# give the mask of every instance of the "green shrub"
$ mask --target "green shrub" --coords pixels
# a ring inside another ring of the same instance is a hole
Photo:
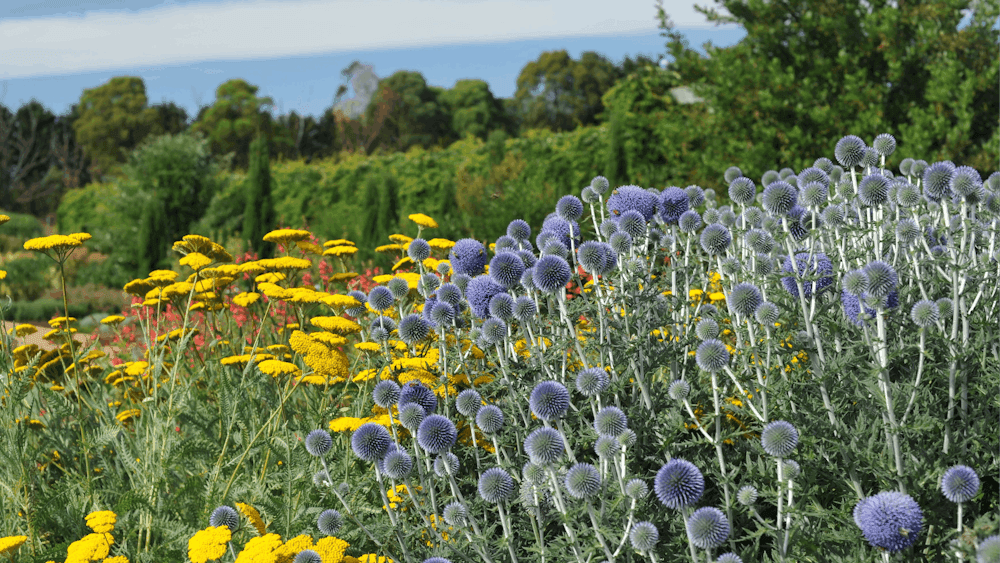
[[[9,252],[19,250],[23,248],[23,242],[28,239],[37,237],[43,234],[42,223],[33,215],[5,212],[0,212],[9,216],[10,220],[0,227],[0,251],[5,252]]]
[[[45,321],[64,314],[64,307],[61,299],[44,298],[30,301],[14,301],[10,310],[5,312],[5,317],[9,320],[21,322],[26,321]],[[69,314],[74,317],[81,318],[94,312],[87,303],[79,303],[69,302]]]
[[[28,255],[14,258],[4,264],[4,268],[7,272],[7,276],[0,284],[0,295],[8,295],[15,300],[35,300],[48,288],[47,276],[54,264],[51,260],[44,256],[36,255]]]

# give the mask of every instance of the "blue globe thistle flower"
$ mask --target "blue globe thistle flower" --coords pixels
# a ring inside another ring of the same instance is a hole
[[[687,381],[678,379],[671,382],[668,388],[668,395],[674,400],[679,402],[685,400],[688,396],[690,392],[690,386]]]
[[[712,224],[719,223],[721,218],[721,212],[716,209],[710,208],[706,209],[702,217],[706,225],[710,225]]]
[[[824,209],[821,215],[824,223],[833,226],[838,226],[844,224],[845,217],[844,208],[836,204],[831,204]]]
[[[343,523],[343,518],[339,511],[332,509],[327,509],[320,513],[317,520],[317,527],[322,534],[330,536],[336,535],[342,527]]]
[[[769,276],[775,269],[774,260],[769,255],[761,254],[756,254],[752,270],[755,276],[762,278]]]
[[[489,310],[492,317],[502,320],[506,323],[511,321],[514,317],[513,314],[515,302],[514,298],[506,293],[501,293],[494,296],[490,301]]]
[[[863,269],[858,269],[849,272],[842,277],[842,286],[845,292],[858,296],[865,294],[869,288],[869,280],[867,275]]]
[[[925,328],[935,326],[939,319],[939,310],[935,302],[928,300],[919,300],[911,309],[911,318],[918,327]]]
[[[664,465],[659,470],[654,481],[654,492],[661,503],[669,508],[678,509],[694,504],[700,499],[704,491],[704,477],[698,468],[689,461],[679,458],[673,458]]]
[[[621,450],[621,446],[619,442],[616,438],[602,435],[596,440],[594,447],[595,452],[600,459],[612,459],[619,454]]]
[[[867,292],[877,298],[883,298],[896,289],[898,282],[898,275],[891,265],[883,261],[877,260],[871,262],[864,267],[864,271],[869,281],[869,287]]]
[[[455,425],[447,418],[443,416],[435,414],[429,414],[419,426],[417,434],[417,442],[427,453],[438,454],[448,451],[453,447],[457,438],[457,431]]]
[[[828,173],[830,177],[831,185],[834,186],[844,177],[845,170],[839,165],[834,165]]]
[[[597,176],[592,179],[590,186],[593,190],[599,194],[604,194],[610,188],[609,181],[603,176]]]
[[[600,195],[595,191],[588,185],[583,188],[581,192],[581,198],[583,202],[591,205],[600,201]]]
[[[858,189],[858,197],[862,204],[868,207],[875,207],[883,205],[888,201],[888,193],[890,185],[890,181],[884,176],[875,172],[864,177],[859,184]]]
[[[705,202],[705,193],[703,189],[696,185],[692,185],[685,188],[684,192],[688,195],[689,201],[689,208],[697,207],[701,205]]]
[[[913,498],[903,493],[891,491],[880,493],[862,500],[855,506],[855,520],[869,544],[892,553],[900,551],[915,544],[922,529],[923,514],[919,506]]]
[[[553,293],[564,287],[569,281],[571,277],[571,270],[569,265],[563,258],[551,255],[547,255],[542,257],[535,265],[533,269],[533,281],[536,287],[541,291],[547,293]]]
[[[783,473],[786,480],[793,480],[797,478],[801,472],[801,468],[797,461],[785,459],[782,464],[783,468]]]
[[[617,219],[612,217],[604,220],[600,225],[599,229],[601,233],[604,238],[610,238],[611,235],[618,231],[618,226]]]
[[[704,318],[695,325],[695,335],[700,340],[705,340],[717,338],[720,332],[719,324],[713,318]]]
[[[926,161],[919,159],[913,161],[910,171],[910,175],[915,177],[922,178],[924,173],[929,166],[929,165]]]
[[[777,171],[773,170],[768,170],[762,175],[761,179],[761,183],[765,188],[772,183],[776,181],[781,181],[781,176]]]
[[[635,523],[629,534],[629,539],[632,546],[635,550],[642,552],[648,552],[653,550],[658,542],[659,536],[657,528],[651,522],[645,521]]]
[[[481,243],[473,239],[466,238],[457,241],[449,253],[449,261],[454,272],[458,274],[465,274],[471,277],[482,274],[487,263],[488,257],[485,249]]]
[[[456,399],[456,409],[464,416],[474,418],[482,406],[482,400],[480,394],[473,389],[466,389],[459,393]]]
[[[331,449],[333,444],[331,436],[327,431],[321,429],[317,429],[310,432],[305,439],[305,446],[309,454],[316,457],[322,457]]]
[[[787,214],[798,202],[798,191],[786,182],[778,180],[772,183],[766,187],[763,193],[762,204],[765,210],[772,215],[779,216]]]
[[[561,457],[565,449],[565,444],[563,436],[558,430],[550,427],[543,427],[535,430],[527,436],[524,442],[524,448],[532,463],[539,465],[544,465],[553,463]]]
[[[430,321],[439,326],[449,326],[454,322],[456,315],[454,307],[448,303],[442,302],[434,303],[430,311]]]
[[[696,352],[696,362],[699,368],[710,373],[714,373],[722,370],[728,365],[730,358],[729,352],[725,345],[720,341],[716,339],[707,339],[700,344]]]
[[[392,440],[388,430],[379,424],[370,422],[361,425],[352,435],[351,442],[353,451],[357,457],[364,461],[372,463],[381,459],[388,450]]]
[[[761,443],[766,453],[774,457],[781,458],[785,458],[794,450],[797,445],[799,436],[796,428],[791,424],[783,420],[778,420],[767,424],[761,432]]]
[[[500,318],[491,317],[484,322],[481,329],[481,338],[488,346],[495,346],[504,340],[507,335],[507,326]]]
[[[948,469],[942,476],[940,482],[940,488],[945,498],[955,503],[960,503],[969,501],[978,493],[980,486],[980,479],[973,469],[964,465],[957,465]]]
[[[419,293],[426,298],[436,291],[441,284],[441,278],[434,273],[428,272],[420,276],[417,288]]]
[[[490,275],[479,275],[471,280],[466,288],[465,294],[471,311],[477,318],[484,319],[489,318],[489,304],[491,299],[496,295],[504,292],[504,287],[498,283]]]
[[[729,166],[724,173],[724,179],[727,183],[731,183],[734,180],[742,176],[743,176],[742,170],[736,166]]]
[[[908,208],[916,207],[921,201],[923,197],[919,189],[914,184],[900,184],[896,193],[896,201],[901,207]]]
[[[663,221],[668,224],[676,224],[683,213],[689,209],[690,199],[686,191],[678,187],[667,187],[660,195],[658,203],[660,216]]]
[[[481,498],[486,502],[496,504],[504,501],[509,498],[513,491],[513,479],[506,471],[498,467],[493,467],[485,471],[480,477],[478,483],[478,491]]]
[[[569,248],[561,242],[553,238],[546,241],[542,249],[541,255],[553,255],[565,259],[569,258]]]
[[[539,418],[546,421],[554,420],[564,416],[570,405],[570,396],[568,390],[559,382],[548,380],[537,384],[532,391],[529,400],[531,411]]]
[[[611,234],[609,238],[609,244],[612,250],[617,254],[626,254],[632,249],[632,237],[627,233],[623,231],[618,231]]]
[[[231,532],[235,533],[239,525],[240,520],[237,512],[230,506],[223,505],[214,509],[210,517],[210,526],[217,527],[226,526]]]
[[[730,199],[735,203],[739,205],[748,205],[752,204],[756,195],[756,186],[752,180],[746,177],[738,177],[730,182],[728,191]]]
[[[834,151],[835,157],[840,164],[846,168],[852,168],[861,164],[864,157],[866,146],[863,140],[856,136],[852,135],[848,135],[841,138],[836,144]]]
[[[537,261],[537,257],[529,250],[525,249],[523,250],[519,250],[515,253],[521,258],[523,265],[524,263],[525,268],[530,268],[534,266]]]
[[[700,310],[702,316],[707,318],[709,317],[713,317],[717,316],[718,312],[717,308],[711,304],[702,304]]]
[[[521,219],[515,219],[509,223],[506,232],[506,234],[514,239],[523,243],[529,241],[531,234],[531,229],[527,222]]]
[[[409,284],[406,280],[397,276],[390,279],[385,286],[390,292],[395,300],[400,300],[406,297],[410,289]]]
[[[533,463],[529,461],[530,462],[525,463],[522,469],[522,474],[524,478],[524,481],[534,485],[540,485],[546,482],[547,478],[546,471],[544,466]]]
[[[795,176],[795,171],[791,168],[786,167],[779,170],[779,175],[782,180],[786,180],[789,177]]]
[[[697,547],[703,549],[713,549],[722,545],[728,537],[730,532],[730,525],[728,519],[722,511],[714,507],[702,507],[695,511],[687,520],[687,531],[692,543]]]
[[[884,157],[893,154],[896,148],[896,141],[894,137],[887,133],[882,133],[875,137],[872,143],[872,147],[876,152],[879,155]]]
[[[425,559],[423,563],[452,563],[451,561],[443,557],[430,557],[432,558]]]
[[[805,186],[811,183],[816,183],[821,184],[824,188],[828,188],[830,184],[829,172],[819,167],[815,166],[802,170],[797,176],[798,185]],[[832,164],[828,159],[824,159],[827,164],[832,171]]]
[[[904,158],[900,163],[898,168],[901,174],[906,176],[910,176],[912,172],[912,167],[915,161],[911,158]]]
[[[390,331],[385,327],[381,326],[377,324],[373,324],[370,329],[369,335],[371,340],[378,343],[386,343],[389,339],[390,335]]]
[[[327,471],[323,470],[320,470],[313,474],[312,480],[313,484],[318,488],[326,488],[332,486],[332,481]]]
[[[635,210],[641,213],[647,222],[652,220],[653,216],[656,211],[657,202],[658,198],[643,188],[633,185],[622,186],[612,191],[606,202],[606,206],[612,217],[619,217],[626,211],[631,210]]]
[[[678,227],[681,232],[687,233],[691,233],[697,230],[702,224],[701,216],[695,210],[687,210],[678,218]]]
[[[597,412],[594,422],[594,428],[599,436],[617,437],[623,433],[628,429],[627,422],[627,418],[622,410],[614,406],[606,406]]]
[[[400,409],[406,405],[411,403],[415,403],[421,406],[424,410],[426,415],[430,415],[436,410],[437,402],[437,398],[433,391],[418,381],[409,381],[401,387],[399,399],[397,404]]]
[[[761,291],[753,284],[746,282],[741,282],[734,286],[727,296],[727,303],[732,311],[744,319],[752,318],[757,309],[763,301]]]
[[[494,251],[497,253],[506,250],[514,252],[514,251],[518,250],[518,242],[514,238],[507,235],[501,235],[495,242]]]
[[[870,147],[866,147],[861,161],[860,166],[865,169],[872,169],[878,166],[879,162],[879,155],[874,149]]]
[[[525,296],[519,296],[514,302],[512,310],[512,314],[514,318],[523,323],[529,322],[534,317],[537,312],[537,306],[535,302],[531,297]]]
[[[800,194],[802,203],[807,206],[813,208],[817,208],[827,202],[828,198],[828,187],[818,182],[811,182],[803,185]]]
[[[568,470],[564,479],[565,486],[570,495],[575,498],[582,499],[590,498],[599,492],[601,487],[601,483],[600,474],[594,466],[588,463],[577,463]]]
[[[585,396],[590,397],[595,396],[606,390],[609,384],[609,379],[604,369],[599,367],[594,367],[581,370],[578,374],[575,382],[577,391]]]
[[[948,162],[938,162],[927,167],[923,174],[923,182],[924,192],[928,199],[936,202],[952,196],[951,183],[956,168]]]
[[[732,239],[730,231],[724,226],[720,224],[710,224],[702,232],[700,238],[700,243],[705,252],[711,255],[715,255],[724,254],[730,245]]]
[[[716,563],[743,563],[742,559],[736,554],[731,552],[726,553],[721,555],[716,559]]]
[[[850,294],[845,291],[841,293],[841,300],[845,314],[853,324],[860,327],[865,325],[867,320],[875,317],[877,313],[875,307],[881,307],[885,309],[890,309],[898,306],[898,293],[894,290],[886,297],[879,299],[867,293],[856,295]],[[862,311],[861,309],[863,303],[866,317],[861,316]]]
[[[386,286],[375,286],[370,292],[368,296],[368,303],[375,311],[380,312],[390,309],[393,305],[395,301],[391,291]]]
[[[737,501],[744,506],[750,506],[754,504],[758,498],[758,491],[753,485],[745,485],[740,488],[737,493]]]
[[[509,251],[499,251],[490,262],[489,276],[505,288],[511,288],[516,286],[519,282],[525,268],[524,262],[516,253]]]
[[[628,448],[634,446],[637,440],[637,435],[632,429],[628,429],[618,437],[619,442],[623,447]]]
[[[746,207],[741,214],[741,216],[745,224],[745,228],[759,228],[766,214],[758,207]]]
[[[296,554],[293,560],[293,563],[322,563],[322,558],[316,551],[309,549],[305,549]]]
[[[484,434],[491,435],[497,434],[502,429],[504,422],[504,416],[501,410],[496,405],[487,405],[481,407],[478,411],[476,417],[476,425]]]
[[[567,221],[576,221],[583,215],[583,205],[579,198],[573,195],[565,195],[560,198],[556,205],[556,213],[563,219]]]
[[[985,190],[981,176],[977,170],[968,166],[962,166],[956,168],[951,178],[949,186],[951,191],[971,203],[975,203],[981,201],[985,195]]]
[[[347,308],[344,312],[353,317],[358,318],[366,313],[366,308],[362,305],[367,302],[367,297],[362,291],[353,290],[348,292],[348,296],[352,297],[362,304],[361,306]]]
[[[454,501],[445,506],[443,513],[443,518],[448,525],[458,528],[463,528],[466,526],[468,517],[468,511],[464,504],[457,501]]]
[[[721,212],[719,222],[728,228],[732,228],[736,223],[737,217],[733,211],[727,209]]]
[[[581,234],[580,227],[576,221],[566,221],[554,213],[551,214],[543,221],[542,232],[550,233],[568,249],[571,244],[571,237],[574,245],[579,245]],[[536,244],[541,248],[545,245],[539,244],[536,237]]]
[[[413,462],[411,457],[405,450],[397,449],[388,453],[380,462],[382,473],[391,479],[398,480],[404,480],[409,476],[413,468]]]
[[[976,551],[977,563],[1000,563],[1000,535],[994,535],[986,538],[978,545]]]
[[[434,471],[437,476],[444,478],[450,475],[457,475],[460,465],[459,458],[454,454],[450,452],[445,452],[436,456],[434,463]]]
[[[761,254],[768,254],[773,251],[775,245],[775,241],[772,235],[764,229],[755,228],[748,231],[744,236],[744,243],[748,246],[756,253]]]
[[[449,304],[453,307],[457,307],[462,299],[463,297],[463,291],[458,286],[453,283],[444,283],[436,290],[437,299],[441,302]]]
[[[415,238],[407,245],[407,254],[412,261],[416,262],[421,262],[430,256],[431,249],[427,241],[421,238]]]
[[[649,491],[648,486],[643,480],[635,478],[628,481],[625,485],[625,493],[630,499],[639,500],[643,500],[647,496]]]
[[[430,327],[427,321],[419,314],[411,314],[401,319],[398,330],[400,338],[408,344],[413,344],[426,339],[430,332]]]
[[[627,233],[634,239],[646,235],[646,222],[642,214],[635,210],[626,210],[618,219],[619,231]]]
[[[832,262],[823,252],[815,252],[810,259],[809,253],[801,252],[795,255],[795,266],[793,267],[791,257],[786,257],[783,263],[782,269],[785,273],[794,274],[797,268],[799,279],[803,279],[803,293],[806,298],[819,293],[831,286],[833,282],[832,274],[833,270]],[[795,277],[788,276],[781,279],[784,289],[794,297],[798,297],[798,290]]]
[[[608,252],[613,252],[608,244],[596,241],[586,241],[581,244],[577,251],[577,259],[585,271],[593,275],[601,275],[606,273],[607,255]]]
[[[398,409],[398,417],[401,424],[412,433],[415,433],[426,416],[427,413],[421,405],[417,403],[408,403]]]

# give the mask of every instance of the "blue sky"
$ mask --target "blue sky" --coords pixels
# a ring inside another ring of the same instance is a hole
[[[383,78],[398,70],[419,70],[430,84],[450,88],[461,78],[483,78],[497,97],[512,97],[520,68],[547,50],[565,49],[576,59],[585,51],[596,51],[616,62],[641,53],[654,58],[665,51],[652,0],[416,0],[241,0],[231,1],[121,0],[6,0],[0,3],[0,82],[6,82],[6,94],[0,85],[0,103],[14,108],[34,97],[55,113],[66,112],[85,89],[101,85],[115,75],[143,76],[150,104],[171,101],[186,108],[192,118],[197,112],[197,104],[211,104],[218,84],[239,77],[260,87],[258,94],[273,97],[276,113],[320,114],[331,102],[342,79],[339,72],[354,60],[373,65],[375,74]],[[696,48],[708,41],[721,47],[736,43],[746,34],[737,26],[712,26],[685,1],[666,0],[663,4],[677,27]]]

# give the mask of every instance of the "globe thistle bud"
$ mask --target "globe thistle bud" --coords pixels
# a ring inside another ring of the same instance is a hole
[[[419,381],[409,381],[401,387],[400,396],[398,402],[398,408],[402,409],[406,404],[415,403],[421,406],[424,410],[426,415],[430,415],[435,411],[437,404],[437,398],[433,391]]]
[[[868,293],[877,298],[881,298],[885,297],[891,292],[896,289],[898,282],[898,276],[892,266],[883,261],[876,260],[871,262],[864,267],[864,271],[869,281],[869,286]]]
[[[804,187],[812,183],[817,183],[821,185],[825,188],[828,188],[830,184],[830,179],[827,171],[815,166],[804,169],[797,175],[798,185]],[[830,165],[832,171],[832,162]],[[829,159],[825,162],[829,163]]]
[[[531,393],[529,402],[532,413],[540,419],[548,421],[558,419],[565,415],[570,403],[569,391],[560,383],[552,380],[541,382],[535,386]]]
[[[701,225],[701,217],[695,210],[689,210],[680,215],[678,222],[678,227],[681,232],[688,233],[696,231]]]
[[[418,282],[418,292],[426,298],[428,298],[432,293],[438,289],[441,284],[441,278],[434,273],[428,272],[421,276]]]
[[[401,320],[398,329],[401,340],[411,345],[419,342],[427,338],[430,332],[430,325],[420,314],[410,314]]]
[[[401,424],[412,433],[415,433],[426,416],[427,413],[421,405],[417,403],[408,403],[398,409],[398,416]]]
[[[815,160],[812,166],[820,170],[829,175],[832,171],[834,167],[833,162],[829,159],[825,157],[820,157]]]
[[[871,174],[864,177],[860,183],[858,189],[858,197],[862,204],[868,207],[875,207],[883,205],[888,201],[888,192],[890,184],[889,180],[880,174]]]
[[[332,481],[327,471],[325,470],[320,470],[313,474],[312,480],[313,484],[318,488],[327,488],[332,486]]]
[[[613,270],[617,263],[616,255],[610,244],[602,242],[592,241],[587,241],[582,244],[578,251],[578,261],[585,271],[593,275],[605,275]]]
[[[859,296],[867,292],[869,288],[869,281],[868,277],[863,270],[859,269],[848,272],[842,277],[842,286],[845,291],[853,295]]]
[[[910,158],[904,158],[899,165],[899,170],[902,175],[910,176],[914,159]]]
[[[422,262],[430,256],[431,249],[427,241],[421,238],[415,238],[407,245],[407,255],[414,262]]]
[[[393,306],[395,299],[389,289],[384,286],[375,286],[370,292],[368,296],[368,303],[376,312],[380,312],[388,310]]]
[[[658,542],[659,536],[657,528],[651,522],[645,521],[635,523],[629,534],[629,539],[631,544],[634,549],[640,552],[648,552],[653,550]]]
[[[744,176],[740,168],[735,166],[730,166],[724,173],[724,180],[728,183],[732,182],[739,177]]]
[[[457,456],[450,452],[445,452],[436,456],[434,463],[434,471],[437,476],[444,478],[450,475],[457,475],[460,466],[460,462]]]
[[[766,453],[774,457],[781,458],[785,458],[794,450],[797,445],[799,436],[796,428],[791,424],[786,421],[778,420],[770,423],[765,426],[761,433],[761,443]]]
[[[371,340],[377,343],[383,344],[387,342],[390,335],[390,331],[385,327],[381,326],[377,324],[373,324],[370,329],[369,335]]]
[[[643,500],[648,495],[649,491],[648,485],[642,480],[636,478],[628,481],[625,485],[625,495],[634,500]]]
[[[398,480],[403,480],[407,478],[411,472],[413,467],[413,462],[411,456],[402,449],[397,449],[386,454],[382,461],[380,462],[382,473],[391,479]]]
[[[628,253],[632,247],[632,237],[627,233],[623,231],[618,231],[610,235],[609,244],[614,252],[619,255]]]
[[[695,511],[687,520],[686,525],[689,538],[696,547],[703,549],[713,549],[722,545],[730,535],[730,525],[728,519],[722,511],[714,507],[702,507]]]
[[[738,258],[731,256],[727,256],[721,260],[720,271],[727,276],[735,276],[741,271],[742,267]]]
[[[389,279],[385,286],[390,292],[395,300],[402,300],[407,296],[410,289],[409,284],[406,280],[397,276]]]
[[[715,318],[718,314],[718,310],[714,305],[710,304],[702,304],[700,308],[701,315],[706,318]]]
[[[609,384],[609,379],[604,369],[599,367],[594,367],[581,370],[578,374],[576,380],[576,390],[585,396],[590,397],[595,396],[606,390]]]
[[[710,188],[704,189],[704,195],[706,202],[716,202],[717,198],[717,195],[714,189]]]
[[[618,436],[619,443],[625,448],[629,448],[635,445],[637,439],[637,435],[634,431],[630,429],[626,429],[622,434]]]
[[[680,216],[689,209],[690,199],[686,191],[678,187],[668,187],[660,195],[659,202],[660,216],[665,223],[670,224],[676,224]]]
[[[736,215],[730,210],[725,210],[721,212],[719,222],[728,228],[732,228],[735,224],[737,219]]]
[[[598,193],[602,195],[607,192],[610,186],[608,180],[603,176],[598,176],[593,178],[590,185],[593,190]]]
[[[583,188],[581,194],[581,198],[584,203],[590,204],[594,204],[600,202],[600,195],[589,186]]]
[[[824,209],[822,213],[822,218],[824,223],[833,226],[839,226],[844,224],[845,218],[844,208],[842,206],[835,204],[831,204]]]
[[[564,480],[564,484],[567,490],[572,497],[580,499],[584,499],[592,497],[600,491],[601,485],[600,473],[594,466],[588,463],[577,463],[570,468],[567,472]]]
[[[704,478],[701,472],[695,465],[688,461],[680,458],[673,458],[660,468],[654,480],[654,491],[659,501],[669,508],[678,509],[692,505],[700,499],[704,491]]]
[[[753,262],[753,273],[756,277],[763,278],[768,276],[775,271],[775,265],[773,260],[769,255],[763,254],[756,254],[755,259]]]
[[[801,192],[801,200],[804,205],[813,208],[817,208],[827,202],[828,196],[828,187],[818,182],[811,182],[803,185]]]
[[[936,325],[939,319],[940,312],[935,302],[928,300],[919,300],[911,309],[911,319],[919,328],[927,328]]]
[[[685,192],[688,196],[689,202],[689,208],[693,208],[702,205],[705,201],[705,193],[703,189],[696,185],[692,185],[685,188]]]
[[[906,183],[898,186],[896,193],[896,200],[899,205],[904,208],[909,208],[916,207],[921,201],[923,197],[919,189],[913,184]]]
[[[710,224],[702,232],[700,238],[700,243],[704,251],[711,255],[717,255],[724,254],[729,247],[732,239],[729,229],[720,224]]]
[[[714,320],[710,318],[704,318],[697,323],[695,327],[695,335],[701,340],[706,340],[716,338],[718,337],[720,330],[718,323]]]
[[[742,319],[752,318],[757,309],[763,301],[762,295],[759,289],[753,284],[746,282],[742,282],[735,285],[727,296],[727,303],[732,311]]]
[[[756,195],[756,187],[753,181],[749,178],[741,176],[736,178],[730,182],[728,191],[730,199],[735,203],[741,205],[748,205],[752,203]]]
[[[229,529],[231,533],[235,533],[239,526],[239,517],[237,512],[230,506],[223,505],[214,509],[210,517],[210,526],[217,527],[225,526]]]
[[[481,337],[486,344],[490,346],[494,346],[504,341],[507,335],[507,326],[503,321],[495,317],[490,317],[483,323],[481,331]]]
[[[722,554],[716,559],[715,563],[743,563],[743,561],[737,554],[730,552]]]
[[[924,192],[928,199],[936,202],[946,198],[950,198],[952,194],[950,186],[955,169],[953,165],[945,162],[938,162],[927,167],[923,174],[923,182]]]
[[[627,428],[627,417],[620,409],[614,406],[606,406],[597,412],[594,422],[594,430],[601,436],[616,437],[622,434]]]
[[[763,206],[766,211],[771,214],[777,216],[785,215],[795,206],[798,201],[798,193],[796,189],[786,182],[778,180],[772,183],[766,187],[763,193]]]
[[[608,238],[616,232],[618,231],[619,227],[616,219],[608,218],[601,223],[599,228],[601,233],[603,237]]]
[[[761,179],[761,183],[765,188],[772,183],[776,181],[780,181],[782,179],[778,171],[772,170],[768,170],[762,175]]]
[[[549,427],[543,427],[537,429],[527,436],[524,443],[525,452],[529,455],[531,462],[537,465],[544,465],[553,463],[561,457],[565,449],[565,442],[561,433],[556,429]]]
[[[580,199],[573,195],[565,195],[560,198],[556,205],[556,213],[563,219],[567,221],[576,221],[582,216],[583,210],[583,205]]]
[[[957,503],[967,502],[976,496],[980,487],[980,479],[974,470],[967,466],[963,465],[956,465],[947,470],[942,476],[940,482],[940,488],[944,496],[952,502]]]
[[[627,210],[619,217],[618,221],[619,231],[624,232],[634,239],[640,238],[646,235],[647,229],[646,222],[642,214],[634,210]]]
[[[720,223],[721,213],[719,210],[711,208],[707,208],[702,217],[706,225],[716,224],[715,223]]]
[[[501,410],[496,405],[485,405],[480,408],[476,416],[476,424],[480,431],[487,435],[495,435],[502,429],[504,422],[504,416]]]
[[[494,467],[486,470],[480,477],[478,483],[478,491],[481,498],[488,503],[497,504],[508,499],[513,491],[513,481],[510,475],[504,470],[498,467]]]
[[[459,393],[456,399],[456,408],[464,417],[474,418],[482,406],[482,400],[480,395],[475,389],[466,389]]]
[[[305,446],[308,453],[313,456],[318,457],[324,456],[332,447],[333,443],[329,432],[321,429],[317,429],[310,432],[305,439]]]
[[[872,143],[872,147],[879,155],[884,157],[893,154],[896,148],[896,141],[894,137],[887,133],[882,133],[875,137]]]
[[[531,297],[525,296],[520,296],[515,300],[512,312],[514,318],[523,323],[527,323],[534,317],[537,312],[537,306],[535,302]]]
[[[688,396],[690,392],[690,386],[687,381],[678,379],[673,381],[668,388],[668,395],[674,400],[679,402],[685,400]]]
[[[878,166],[879,162],[879,156],[877,152],[871,147],[867,147],[862,158],[861,167],[867,169],[872,169]]]
[[[377,384],[373,390],[373,400],[380,407],[388,409],[394,404],[398,402],[400,394],[400,387],[395,381],[389,380],[382,380]]]
[[[730,356],[729,352],[725,345],[720,341],[716,339],[707,339],[700,344],[696,352],[696,362],[699,368],[707,372],[712,373],[720,371],[729,364]]]
[[[343,518],[339,511],[332,509],[327,509],[320,513],[317,520],[317,526],[320,532],[325,535],[332,536],[337,534],[343,526]]]
[[[773,236],[765,230],[755,228],[748,231],[744,236],[744,241],[755,253],[762,254],[769,254],[775,248],[775,242]]]
[[[621,446],[617,438],[601,435],[595,443],[594,448],[595,452],[600,459],[612,459],[616,457],[621,450]]]
[[[744,506],[752,506],[758,498],[758,492],[756,488],[750,485],[745,485],[738,490],[737,495],[737,501]]]
[[[445,506],[443,513],[443,518],[448,525],[457,528],[463,528],[467,525],[468,513],[465,505],[457,501],[454,501]]]
[[[801,467],[796,461],[787,459],[783,461],[782,467],[784,476],[786,480],[793,480],[797,478],[801,472]]]
[[[952,192],[963,198],[970,203],[977,203],[985,197],[985,189],[979,172],[973,168],[968,166],[963,166],[956,168],[950,182],[950,188]]]
[[[863,140],[856,136],[852,135],[847,135],[839,140],[836,145],[834,151],[835,157],[840,164],[846,168],[852,168],[861,164],[864,154],[866,146]]]
[[[457,438],[457,431],[455,425],[447,418],[443,416],[435,414],[429,414],[419,426],[417,434],[417,441],[421,448],[429,453],[438,454],[448,451],[453,447]]]
[[[571,270],[566,260],[560,257],[551,255],[547,255],[542,257],[535,265],[533,269],[533,281],[539,290],[546,293],[553,293],[566,286],[571,277]]]
[[[311,549],[304,549],[295,555],[292,563],[322,563],[322,559],[318,552]]]
[[[996,563],[1000,562],[1000,535],[995,534],[986,538],[979,543],[976,550],[977,563]]]
[[[363,305],[360,306],[347,308],[345,311],[350,316],[357,318],[365,314],[367,310]],[[348,292],[347,296],[352,297],[362,304],[367,302],[367,297],[362,291],[353,290]]]

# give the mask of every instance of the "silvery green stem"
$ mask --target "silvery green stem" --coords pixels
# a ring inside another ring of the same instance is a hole
[[[554,471],[551,467],[547,467],[547,473],[549,477],[557,508],[563,517],[563,526],[572,543],[572,548],[576,559],[578,563],[583,563],[581,553],[576,536],[572,529],[566,521],[567,513],[562,497],[558,481]]]
[[[714,443],[714,440],[707,432],[697,419],[692,409],[688,400],[684,399],[683,403],[692,420],[701,432],[710,443]]]
[[[793,505],[793,495],[794,481],[790,478],[788,481],[788,491],[787,508],[789,512],[786,516],[784,538],[782,550],[782,555],[786,557],[791,534],[791,516],[790,512]]]
[[[721,426],[722,422],[721,406],[719,396],[719,387],[717,379],[716,372],[711,372],[711,379],[713,391],[713,401],[715,413],[715,437],[714,442],[718,459],[721,474],[723,478],[725,505],[727,516],[730,522],[733,522],[730,494],[729,480],[722,448]],[[735,543],[734,538],[730,537],[730,542],[731,546],[735,551]]]
[[[645,407],[651,411],[653,407],[649,390],[643,375],[638,368],[635,362],[634,358],[630,358],[629,360],[632,368],[635,380],[639,386]]]
[[[584,353],[580,343],[576,328],[568,316],[565,305],[565,288],[560,290],[558,297],[558,301],[561,315],[566,323],[570,336],[573,340],[577,354],[585,370],[589,367]]]
[[[891,445],[894,453],[895,466],[901,492],[906,493],[905,485],[903,481],[904,470],[899,438],[899,428],[895,417],[891,384],[888,378],[887,370],[888,362],[886,332],[884,310],[880,305],[876,310],[876,319],[878,335],[878,353],[880,365],[879,376],[882,386],[885,399],[886,410],[890,426]]]
[[[698,558],[696,550],[694,545],[692,541],[690,533],[685,533],[687,540],[692,561],[692,563],[698,563]],[[685,525],[686,529],[686,524],[691,514],[691,509],[687,507],[682,508]]]
[[[734,383],[742,396],[741,401],[745,402],[752,412],[755,417],[763,423],[765,419],[754,406],[749,397],[750,394],[742,387],[732,370],[727,365],[723,369]]]
[[[399,526],[397,518],[385,491],[381,475],[378,470],[377,465],[373,465],[380,494],[384,503],[392,525],[394,533],[402,551],[405,560],[410,561],[410,557],[405,543],[399,533]]]
[[[596,219],[596,216],[593,203],[588,204],[590,208],[590,212],[593,224],[595,229],[595,233],[599,241],[603,241],[603,237]]]
[[[595,534],[603,550],[609,561],[613,561],[614,557],[607,544],[602,533],[601,533],[599,524],[593,507],[589,500],[586,500],[587,509],[593,528]]]
[[[919,354],[917,372],[912,392],[906,408],[900,422],[901,425],[905,425],[907,417],[914,403],[921,379],[924,366],[924,359],[926,355],[925,338],[926,329],[922,327],[920,330],[918,350]]]
[[[777,531],[781,532],[782,528],[783,496],[784,498],[783,484],[784,480],[783,471],[783,458],[776,458],[778,486],[777,484],[778,491],[777,498],[777,514],[776,523]],[[784,555],[782,552],[782,559]]]
[[[341,503],[346,513],[361,529],[374,544],[380,545],[379,541],[375,538],[359,519],[354,515],[345,499],[341,495],[337,488],[333,486],[331,481],[330,489]],[[382,548],[388,557],[395,560],[395,556],[384,547],[383,545]],[[324,460],[324,469],[326,469],[325,462]]]
[[[618,555],[628,539],[629,535],[634,519],[634,511],[637,503],[636,499],[632,499],[629,511],[629,516],[621,539],[617,548],[613,554],[611,560],[613,561]]]
[[[503,528],[507,546],[510,554],[512,563],[517,563],[518,561],[513,544],[514,536],[512,535],[510,525],[508,521],[506,513],[503,507],[503,502],[499,502],[497,506]]]

